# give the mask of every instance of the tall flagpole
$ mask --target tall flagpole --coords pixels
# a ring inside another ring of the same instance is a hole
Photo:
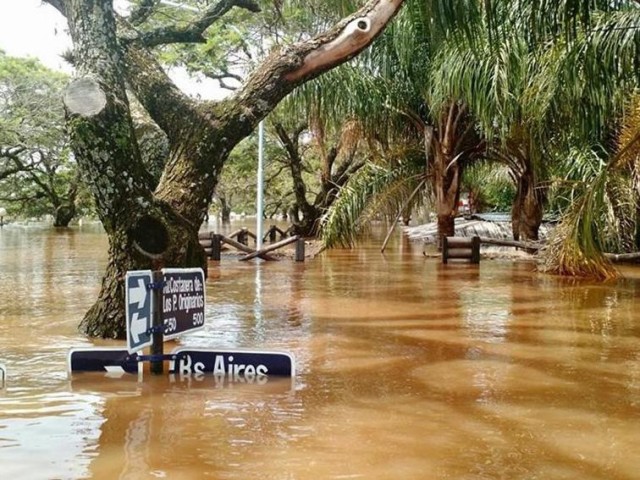
[[[264,182],[264,123],[261,121],[258,128],[258,162],[257,185],[257,196],[256,219],[256,243],[258,251],[262,248],[263,230],[263,224],[264,200],[263,196]]]

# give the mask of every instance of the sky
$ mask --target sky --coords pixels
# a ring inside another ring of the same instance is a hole
[[[0,48],[10,55],[21,57],[30,56],[38,58],[46,67],[72,73],[72,68],[59,55],[73,47],[67,32],[66,20],[56,9],[47,4],[42,4],[41,0],[0,0]],[[192,95],[197,95],[206,99],[218,99],[227,95],[227,91],[219,89],[216,82],[204,80],[198,81],[190,77],[184,70],[174,69],[169,74],[180,89]],[[116,6],[127,2],[115,0]]]
[[[49,68],[71,72],[71,68],[60,58],[60,54],[71,48],[71,42],[66,32],[66,21],[54,8],[48,5],[42,5],[40,0],[0,0],[0,48],[10,55],[19,57],[30,56],[36,57]]]

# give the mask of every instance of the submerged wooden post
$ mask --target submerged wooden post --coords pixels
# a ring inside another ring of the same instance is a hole
[[[244,245],[248,245],[248,231],[245,227],[238,232],[237,239],[238,242]]]
[[[448,240],[447,242],[448,237],[444,236],[441,239],[442,264],[447,264],[448,262]]]
[[[295,260],[297,262],[304,262],[305,256],[305,243],[303,238],[298,238],[296,243]]]
[[[479,264],[480,262],[480,238],[479,236],[475,236],[473,237],[472,238],[472,254],[471,263],[475,264]]]
[[[276,236],[277,232],[276,227],[275,225],[271,225],[269,230],[268,232],[270,244],[276,241]]]
[[[214,261],[220,261],[221,257],[221,235],[212,233],[211,238],[211,253],[210,258]]]

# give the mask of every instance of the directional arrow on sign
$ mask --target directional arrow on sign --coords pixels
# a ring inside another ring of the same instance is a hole
[[[144,306],[146,301],[147,289],[143,278],[137,278],[138,286],[133,288],[129,288],[129,304],[138,304],[137,308],[141,310]]]
[[[140,373],[140,364],[136,353],[131,354],[126,349],[104,347],[100,348],[80,348],[70,350],[68,356],[68,373],[87,372],[102,372],[111,377],[118,377],[126,373],[131,374]]]
[[[119,378],[125,375],[126,372],[123,367],[119,366],[109,366],[105,365],[104,368],[107,371],[106,376],[113,378]]]
[[[152,273],[149,269],[148,270],[132,271],[127,272],[125,281],[126,285],[125,300],[127,339],[127,348],[130,353],[140,350],[147,346],[152,344],[152,336],[150,331],[153,315],[153,295],[150,289],[152,281]]]
[[[134,311],[131,321],[130,332],[136,344],[140,343],[140,335],[144,334],[148,331],[147,324],[147,318],[143,317],[139,317],[139,313]]]

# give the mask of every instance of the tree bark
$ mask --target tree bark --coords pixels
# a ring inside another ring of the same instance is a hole
[[[128,270],[167,267],[206,267],[206,259],[196,233],[206,214],[223,164],[236,144],[251,133],[258,123],[295,87],[348,60],[368,46],[401,7],[403,0],[373,0],[324,34],[273,52],[251,75],[234,97],[217,103],[196,101],[183,95],[166,75],[145,43],[145,37],[125,20],[115,18],[112,3],[81,0],[45,0],[67,16],[74,47],[73,55],[78,76],[67,89],[65,103],[74,152],[81,170],[90,183],[99,216],[109,237],[109,260],[98,298],[81,323],[81,330],[92,336],[123,338],[125,333],[124,277]],[[147,172],[135,135],[124,80],[168,139],[170,154],[158,182]],[[221,14],[211,15],[197,23],[201,33]],[[177,38],[165,34],[160,43]]]
[[[232,211],[231,205],[227,202],[225,197],[219,196],[219,199],[221,207],[221,219],[223,223],[229,223],[230,221],[231,209]]]
[[[537,241],[539,238],[539,229],[542,222],[544,193],[541,188],[537,188],[533,172],[530,168],[526,168],[517,179],[516,189],[516,195],[512,209],[512,227],[514,240],[531,241]]]
[[[436,157],[435,185],[436,189],[436,206],[438,225],[438,245],[440,248],[442,236],[453,236],[455,229],[455,218],[457,214],[457,207],[460,195],[462,167],[460,163],[456,162],[447,169],[446,165],[450,165],[450,156],[442,152],[437,152]]]
[[[55,209],[54,220],[53,226],[56,227],[65,228],[69,226],[69,224],[76,214],[76,208],[74,203],[66,203],[59,206]]]
[[[432,144],[434,149],[433,164],[428,167],[432,169],[431,174],[436,200],[437,227],[438,225],[437,242],[438,249],[442,249],[442,237],[447,236],[453,236],[455,232],[455,221],[460,196],[463,168],[470,155],[465,153],[465,149],[473,139],[469,125],[465,106],[452,101],[441,115],[437,132],[437,138],[433,138]]]
[[[296,218],[294,225],[295,230],[298,235],[305,237],[316,235],[321,211],[313,205],[307,200],[307,188],[302,175],[303,167],[303,160],[299,150],[299,136],[305,128],[301,126],[290,136],[281,123],[275,123],[274,127],[278,138],[285,150],[287,155],[287,160],[292,180],[293,190],[297,211],[302,214],[302,219]]]

